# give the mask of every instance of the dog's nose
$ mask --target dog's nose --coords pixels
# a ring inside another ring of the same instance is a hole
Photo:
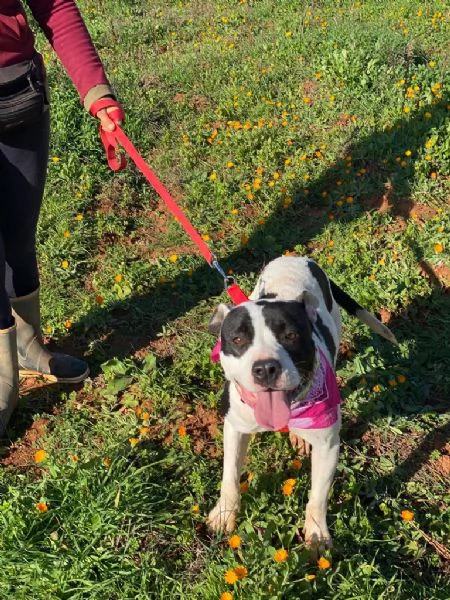
[[[276,382],[282,371],[280,362],[272,358],[263,360],[255,361],[252,367],[252,374],[256,383],[265,387],[275,387]]]

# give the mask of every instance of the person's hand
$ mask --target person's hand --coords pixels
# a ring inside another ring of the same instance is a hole
[[[101,109],[97,112],[95,116],[99,119],[101,127],[105,131],[109,132],[114,131],[117,122],[120,125],[122,122],[122,120],[113,120],[108,114],[117,111],[119,107],[123,112],[123,110],[119,103],[118,106],[112,106],[105,108]]]

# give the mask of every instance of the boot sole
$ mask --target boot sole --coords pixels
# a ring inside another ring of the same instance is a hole
[[[89,373],[89,368],[84,373],[77,377],[67,378],[59,378],[51,374],[42,373],[38,371],[27,369],[23,369],[19,368],[19,378],[40,378],[45,380],[50,383],[79,383],[83,381],[88,377]]]

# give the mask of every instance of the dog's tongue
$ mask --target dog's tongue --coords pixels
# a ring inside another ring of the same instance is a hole
[[[255,418],[260,426],[272,430],[277,431],[287,426],[290,418],[290,409],[287,402],[287,395],[285,391],[270,390],[256,393],[257,400],[254,409]]]

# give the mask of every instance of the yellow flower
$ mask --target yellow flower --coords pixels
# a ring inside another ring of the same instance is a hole
[[[208,234],[204,234],[203,236],[202,234],[202,238],[204,241],[208,241],[210,240],[210,236]]]
[[[71,458],[72,462],[79,462],[79,457],[76,455],[70,455],[70,460]]]
[[[179,426],[177,432],[178,430],[178,435],[181,437],[186,437],[187,433],[186,428],[183,424]]]
[[[66,238],[70,237],[70,233],[67,229],[65,232],[64,230],[63,236]]]
[[[196,504],[192,506],[191,510],[193,514],[198,514],[200,511],[199,505],[197,504]]]
[[[148,421],[150,418],[150,413],[146,411],[141,414],[141,419],[144,421]]]
[[[48,511],[48,507],[46,503],[44,502],[39,502],[35,504],[35,508],[40,512],[43,513]]]
[[[67,269],[69,266],[69,264],[67,260],[63,260],[61,263],[61,267],[64,269]]]
[[[60,157],[56,156],[53,156],[52,159],[53,163],[54,161],[55,163],[60,161],[61,160]]]
[[[428,111],[424,113],[424,117],[428,119],[430,119],[432,117],[432,113]]]
[[[405,152],[405,156],[406,156],[410,157],[412,154],[411,150],[406,150]]]
[[[230,548],[235,549],[239,548],[241,545],[241,538],[237,535],[233,535],[233,536],[229,538],[228,543]]]
[[[34,455],[34,460],[36,463],[40,463],[45,461],[47,457],[47,453],[45,450],[41,449],[40,449],[36,451]]]
[[[330,568],[331,564],[331,562],[327,559],[325,557],[321,557],[317,562],[319,569],[324,570]]]
[[[96,304],[101,305],[104,303],[104,298],[100,295],[96,295],[95,300]]]
[[[115,275],[114,279],[116,283],[118,283],[122,282],[123,278],[123,275],[119,274],[118,274],[116,275]]]
[[[397,379],[398,383],[402,384],[406,382],[406,376],[402,374],[399,374],[397,377]]]
[[[248,575],[248,571],[246,567],[241,565],[235,567],[234,572],[238,578],[240,580],[247,576]]]
[[[300,470],[302,466],[302,461],[297,458],[296,458],[292,460],[291,464],[291,468],[295,470]]]
[[[434,251],[437,253],[442,253],[444,250],[444,248],[442,244],[440,243],[436,243],[434,246]]]
[[[83,220],[83,215],[80,213],[79,213],[75,216],[75,220],[79,221]]]
[[[380,385],[377,384],[373,386],[373,391],[377,393],[381,391],[381,389]]]
[[[312,574],[307,574],[306,573],[305,578],[308,581],[312,581],[316,579],[316,575]]]
[[[352,196],[348,196],[346,199],[346,202],[350,204],[353,203],[354,199]]]
[[[233,600],[233,597],[231,593],[229,592],[223,592],[220,597],[220,600]]]
[[[209,175],[209,179],[212,181],[215,181],[217,178],[217,174],[214,172]]]
[[[409,106],[405,106],[403,109],[403,111],[406,113],[408,113],[412,110],[411,109]]]
[[[177,262],[178,258],[179,257],[175,254],[169,256],[169,261],[173,263]]]
[[[230,161],[229,160],[226,164],[227,168],[233,168],[235,166],[234,162]]]
[[[228,570],[225,574],[224,578],[226,583],[231,584],[237,583],[235,582],[238,581],[238,577],[234,570]]]
[[[144,426],[139,429],[139,432],[141,436],[145,436],[150,432],[150,428],[145,426]]]
[[[73,325],[71,321],[70,320],[66,320],[65,322],[64,320],[64,326],[67,330],[68,329],[72,328]]]
[[[292,35],[292,31],[287,31],[286,33],[285,31],[285,36],[287,37],[291,37]]]
[[[414,518],[414,513],[411,511],[407,510],[403,510],[400,514],[401,518],[405,521],[412,521]]]
[[[280,548],[282,549],[277,550],[274,555],[274,560],[277,562],[283,562],[287,560],[288,556],[288,552],[284,548]]]
[[[112,463],[112,459],[109,457],[104,457],[102,460],[102,465],[107,469],[109,469]]]
[[[135,437],[131,437],[130,439],[129,437],[129,442],[131,446],[131,447],[135,447],[139,442],[139,439]]]

